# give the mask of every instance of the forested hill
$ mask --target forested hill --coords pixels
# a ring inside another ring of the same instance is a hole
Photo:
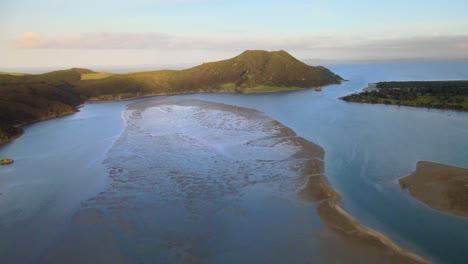
[[[313,67],[305,64],[284,51],[276,51],[272,52],[255,50],[257,51],[246,51],[236,57],[226,60],[207,63],[185,70],[169,70],[138,72],[125,74],[115,74],[96,72],[86,69],[75,68],[35,75],[27,74],[14,74],[0,73],[0,144],[10,141],[22,133],[21,129],[14,126],[20,124],[43,120],[73,113],[77,111],[76,106],[88,100],[111,100],[152,95],[203,92],[268,92],[309,88],[341,83],[342,78],[323,67]]]

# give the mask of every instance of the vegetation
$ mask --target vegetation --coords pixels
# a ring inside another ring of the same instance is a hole
[[[132,94],[136,96],[162,94],[173,94],[197,92],[246,92],[258,90],[273,91],[288,90],[292,87],[301,88],[308,88],[340,83],[342,78],[323,67],[315,67],[309,66],[296,59],[284,51],[269,52],[265,51],[247,51],[231,59],[203,64],[189,69],[177,71],[173,70],[150,71],[125,74],[115,74],[106,78],[93,80],[83,80],[77,84],[77,91],[88,98],[96,99],[104,95],[125,94]],[[256,90],[255,87],[263,87]]]
[[[14,126],[17,125],[56,117],[76,112],[75,107],[84,102],[84,98],[77,93],[71,83],[80,79],[81,73],[90,70],[76,69],[60,71],[37,75],[24,75],[20,76],[6,75],[0,75],[0,144],[11,141],[19,136],[23,133],[23,129]]]
[[[422,107],[449,109],[468,111],[468,81],[413,81],[411,82],[383,82],[377,83],[376,90],[353,94],[344,97],[340,99],[350,102],[372,103],[381,104],[389,104]]]
[[[0,144],[10,141],[22,134],[22,130],[15,125],[48,119],[76,112],[76,106],[88,100],[117,100],[143,96],[203,92],[271,92],[316,87],[340,83],[342,78],[323,67],[315,67],[309,66],[296,59],[284,51],[269,52],[265,51],[247,51],[231,59],[203,64],[199,66],[184,70],[169,70],[138,72],[123,74],[113,74],[102,72],[96,72],[86,69],[75,68],[35,75],[29,74],[0,74]]]
[[[8,124],[0,122],[0,144],[3,144],[9,142],[22,135],[23,134],[23,130],[20,128],[18,128]]]
[[[305,88],[297,87],[282,87],[272,86],[260,85],[258,86],[252,87],[243,89],[242,92],[245,93],[264,93],[271,92],[286,91],[290,91],[301,90]]]
[[[101,79],[106,78],[113,75],[112,73],[104,72],[97,72],[93,73],[89,73],[81,74],[81,80],[86,80]]]
[[[5,74],[3,75],[8,75],[21,76],[25,74],[23,73],[9,72],[0,72],[0,75]]]

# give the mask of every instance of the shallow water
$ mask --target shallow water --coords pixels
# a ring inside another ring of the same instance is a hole
[[[40,256],[50,242],[59,236],[70,217],[80,205],[80,203],[93,195],[105,186],[106,174],[105,167],[101,165],[106,153],[123,128],[121,113],[127,103],[114,103],[110,104],[87,104],[77,114],[25,126],[26,133],[19,139],[10,144],[0,146],[0,156],[11,157],[16,160],[13,165],[0,167],[0,263],[19,263],[28,262]]]
[[[295,145],[279,124],[255,111],[218,104],[184,100],[180,103],[167,100],[157,100],[153,102],[132,104],[124,113],[126,124],[125,130],[110,150],[104,163],[109,168],[110,182],[105,191],[87,201],[73,218],[73,222],[64,238],[51,247],[44,262],[51,262],[128,261],[132,263],[147,263],[158,262],[233,263],[246,262],[277,263],[285,261],[303,262],[308,259],[319,259],[315,249],[322,238],[317,235],[322,229],[317,216],[313,214],[313,205],[300,202],[296,197],[296,192],[304,183],[306,178],[297,172],[309,159],[293,157],[306,146]],[[324,152],[317,146],[317,162],[321,162]],[[322,172],[319,166],[316,173]]]
[[[251,95],[227,94],[200,94],[176,96],[175,98],[201,99],[256,109],[263,112],[294,130],[300,135],[322,146],[326,152],[325,159],[326,173],[333,186],[343,195],[344,207],[364,223],[381,231],[404,246],[439,262],[452,263],[463,263],[468,257],[466,246],[468,242],[468,219],[437,212],[415,201],[399,188],[396,179],[409,174],[420,160],[430,160],[468,168],[468,113],[419,108],[347,103],[336,98],[360,90],[370,82],[394,80],[468,79],[468,62],[411,62],[326,65],[332,70],[350,81],[338,86],[327,87],[321,93],[311,90],[283,93]],[[107,151],[122,130],[121,112],[127,102],[103,104],[87,104],[79,114],[27,126],[25,135],[13,143],[0,147],[0,155],[16,159],[14,166],[0,167],[0,230],[2,234],[0,241],[0,254],[6,262],[36,259],[42,255],[48,245],[64,233],[65,225],[74,211],[82,206],[80,202],[96,196],[97,192],[105,190],[106,168],[107,164],[101,165]],[[241,204],[257,217],[277,218],[278,227],[285,224],[283,214],[267,214],[276,210],[293,214],[301,212],[285,200],[274,207],[261,212],[258,207],[249,203]],[[261,201],[268,198],[262,191],[248,192],[256,197],[246,198]],[[239,222],[232,230],[250,229],[255,231],[258,227]],[[317,246],[320,241],[314,241],[316,256],[326,251]],[[278,256],[287,256],[285,248],[277,248]],[[290,231],[299,239],[308,232]],[[258,252],[272,248],[263,248],[259,246],[252,249]],[[240,246],[242,241],[238,236],[238,248],[248,250]],[[315,219],[309,215],[304,221]],[[319,220],[311,225],[322,225]]]

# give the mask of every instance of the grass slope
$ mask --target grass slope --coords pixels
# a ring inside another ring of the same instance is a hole
[[[121,95],[132,96],[202,92],[262,92],[286,90],[315,87],[340,83],[342,79],[324,67],[313,67],[305,64],[284,51],[269,52],[265,51],[246,51],[231,59],[215,62],[206,63],[189,69],[177,71],[173,70],[150,71],[125,74],[116,74],[103,79],[91,80],[84,80],[78,84],[77,89],[80,94],[92,99],[112,99]]]
[[[93,73],[87,73],[81,74],[81,80],[88,80],[101,79],[106,78],[113,75],[112,73],[104,72],[97,72]]]
[[[23,73],[9,72],[0,72],[0,75],[6,75],[21,76],[26,74]]]

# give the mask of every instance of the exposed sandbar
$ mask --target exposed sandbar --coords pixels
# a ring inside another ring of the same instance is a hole
[[[394,242],[382,234],[361,224],[349,214],[334,200],[327,200],[322,202],[318,205],[317,210],[320,216],[330,228],[349,238],[348,243],[367,245],[369,249],[375,249],[374,253],[377,257],[381,257],[378,263],[429,263],[428,261],[400,247]]]
[[[315,176],[310,176],[306,183],[298,192],[298,196],[302,199],[311,202],[332,199],[341,199],[341,195],[332,188],[329,184],[327,180],[324,175],[313,175]]]
[[[468,217],[468,169],[427,161],[421,161],[417,163],[416,170],[408,176],[399,179],[399,183],[403,189],[408,189],[411,195],[418,200],[435,209],[445,212]]]

